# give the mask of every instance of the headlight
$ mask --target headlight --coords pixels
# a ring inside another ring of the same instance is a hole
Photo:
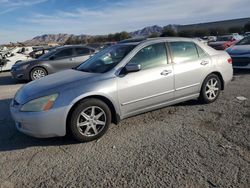
[[[55,94],[47,96],[32,100],[23,105],[20,111],[27,112],[34,112],[47,111],[51,109],[54,103],[58,96],[58,94]]]

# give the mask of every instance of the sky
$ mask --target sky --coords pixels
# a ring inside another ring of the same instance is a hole
[[[147,26],[155,25],[164,26],[170,24],[182,24],[199,23],[213,21],[250,17],[250,0],[161,0],[75,0],[0,0],[0,44],[12,42],[23,41],[30,39],[38,35],[47,34],[56,34],[60,33],[77,34],[86,34],[90,35],[105,34],[126,31],[132,31],[140,29]]]

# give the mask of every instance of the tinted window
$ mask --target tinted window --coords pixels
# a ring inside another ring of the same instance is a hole
[[[145,69],[152,68],[167,64],[167,59],[166,48],[164,43],[160,43],[152,45],[146,47],[142,49],[131,59],[129,63],[138,64],[142,65],[141,66],[141,69]]]
[[[91,51],[87,48],[75,48],[76,54],[77,55],[88,55],[90,52]]]
[[[196,46],[193,42],[171,42],[170,44],[173,55],[173,59],[174,63],[178,63],[183,62],[190,61],[198,59],[198,55],[197,51]]]
[[[55,54],[55,59],[57,59],[65,57],[73,56],[73,49],[71,48],[67,48],[69,49],[64,49]]]

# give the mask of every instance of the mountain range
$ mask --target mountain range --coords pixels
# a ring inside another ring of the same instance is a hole
[[[177,31],[192,29],[203,29],[223,27],[225,29],[227,29],[231,27],[244,27],[245,23],[250,23],[250,18],[240,18],[242,19],[237,19],[221,21],[194,24],[182,25],[168,25],[165,27],[170,27]],[[74,37],[79,39],[83,39],[89,37],[91,37],[91,35],[87,35],[83,34],[81,35],[65,34],[44,34],[46,35],[37,36],[30,40],[25,41],[24,43],[28,45],[35,45],[53,43],[62,43],[62,44],[67,41],[70,37]],[[157,25],[153,25],[153,26],[146,27],[142,29],[131,32],[129,33],[133,37],[146,37],[151,35],[154,34],[160,35],[162,33],[163,27]]]
[[[63,34],[59,33],[61,34],[46,34],[39,36],[37,36],[30,40],[25,41],[24,43],[27,45],[35,45],[53,43],[59,43],[63,44],[64,43],[71,37],[79,39],[84,39],[88,37],[91,37],[91,35],[83,35],[85,34],[79,35],[67,34]],[[146,37],[152,34],[155,34],[160,35],[163,29],[164,28],[156,25],[152,26],[151,26],[143,28],[143,29],[128,33],[133,37]]]

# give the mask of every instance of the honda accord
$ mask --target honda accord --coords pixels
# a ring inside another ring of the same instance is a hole
[[[204,103],[210,103],[215,101],[218,97],[221,90],[224,90],[227,84],[232,78],[233,71],[231,57],[225,52],[215,50],[208,46],[196,40],[181,38],[157,38],[140,41],[120,43],[105,49],[101,51],[86,61],[75,69],[62,71],[31,82],[23,86],[16,94],[11,104],[11,112],[16,124],[17,129],[26,134],[36,137],[48,137],[63,136],[67,134],[72,134],[74,138],[81,142],[86,141],[90,141],[99,138],[107,131],[110,124],[113,123],[117,124],[121,120],[135,115],[192,99],[198,99]]]

